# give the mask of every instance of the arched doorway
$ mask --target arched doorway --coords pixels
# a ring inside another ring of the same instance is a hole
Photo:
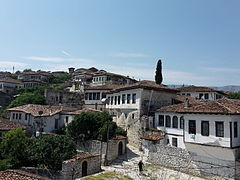
[[[84,161],[82,164],[82,177],[87,176],[87,161]]]
[[[121,142],[119,142],[118,147],[118,155],[122,155],[123,153],[123,143]]]

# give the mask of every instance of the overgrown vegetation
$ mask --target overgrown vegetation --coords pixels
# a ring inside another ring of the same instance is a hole
[[[31,138],[27,137],[24,130],[20,129],[15,129],[17,130],[12,130],[6,133],[2,139],[0,143],[0,150],[1,154],[0,165],[0,170],[11,168],[18,168],[22,166],[44,167],[55,170],[60,170],[61,168],[62,161],[71,158],[76,152],[75,144],[73,142],[69,137],[61,135],[55,136],[42,136],[38,138]]]
[[[112,121],[112,117],[106,112],[96,113],[84,112],[79,115],[75,116],[74,120],[67,126],[67,133],[72,139],[77,140],[83,140],[81,141],[92,139],[96,139],[104,141],[108,140],[107,139],[107,130],[109,126],[109,139],[117,135],[126,135],[126,132],[121,128],[116,125],[116,123]]]
[[[155,82],[160,85],[161,84],[163,80],[162,71],[162,61],[160,60],[158,60],[157,67],[156,67]]]
[[[52,74],[47,76],[46,82],[50,83],[51,84],[56,84],[63,83],[71,79],[72,76],[70,74],[66,73],[58,75],[52,75]]]
[[[228,94],[228,98],[233,99],[240,99],[240,92],[231,92]]]
[[[122,175],[113,171],[108,171],[110,172],[107,172],[100,174],[96,176],[91,176],[83,178],[81,179],[86,180],[113,180],[111,179],[119,180],[133,180],[133,179],[127,176]]]

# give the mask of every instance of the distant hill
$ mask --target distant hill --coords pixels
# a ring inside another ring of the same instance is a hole
[[[240,92],[240,86],[234,85],[229,85],[227,86],[223,86],[215,87],[211,86],[209,87],[217,90],[232,92]],[[183,85],[177,85],[172,84],[167,86],[170,88],[179,88],[183,86]],[[184,85],[185,86],[190,86],[188,85]]]

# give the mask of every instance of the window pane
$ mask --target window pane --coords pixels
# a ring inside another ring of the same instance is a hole
[[[172,146],[177,147],[178,146],[177,143],[177,138],[172,138]]]
[[[181,117],[180,118],[180,129],[184,129],[184,120],[183,116]]]
[[[157,125],[161,126],[164,126],[164,116],[163,115],[159,115],[159,124]]]
[[[167,115],[165,118],[166,120],[166,127],[171,127],[171,117]]]
[[[125,98],[126,98],[124,93],[122,96],[122,104],[125,104]]]
[[[234,122],[234,137],[238,137],[238,126],[237,122]]]
[[[189,120],[189,134],[196,134],[196,121],[194,120]]]
[[[130,104],[130,98],[131,94],[127,94],[127,104]]]
[[[216,137],[224,137],[224,123],[222,122],[216,122],[215,126],[216,124]]]
[[[120,104],[121,98],[121,96],[118,96],[118,104]]]
[[[132,94],[132,104],[135,104],[136,102],[136,94]]]
[[[202,121],[201,126],[201,132],[202,136],[209,136],[209,121]]]
[[[178,117],[177,116],[173,116],[173,128],[178,128]]]

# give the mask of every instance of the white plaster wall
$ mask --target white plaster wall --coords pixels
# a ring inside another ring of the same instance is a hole
[[[106,108],[109,109],[135,109],[140,110],[141,99],[141,95],[142,91],[141,89],[133,89],[131,90],[127,90],[118,92],[118,93],[109,94],[108,93],[107,98],[113,96],[114,98],[112,99],[116,100],[115,99],[115,96],[119,96],[121,97],[120,104],[116,104],[115,106],[115,101],[114,101],[112,105],[110,104],[106,105]],[[134,104],[132,104],[132,94],[136,93],[134,94],[136,94],[136,103]],[[127,104],[127,94],[131,94],[130,100],[130,104]],[[122,94],[125,94],[125,104],[122,104]]]
[[[199,94],[203,94],[204,95],[206,93],[210,94],[209,95],[209,99],[207,100],[216,100],[216,96],[217,94],[222,96],[224,96],[216,92],[184,92],[184,91],[180,93],[181,95],[185,94],[185,96],[188,94],[190,94],[190,96],[195,98],[199,98]]]
[[[232,122],[232,145],[233,147],[237,147],[240,146],[240,116],[238,115],[233,115],[231,116]],[[237,122],[238,128],[237,127],[238,131],[238,136],[236,137],[234,137],[234,122]]]
[[[101,101],[102,99],[102,93],[106,93],[109,91],[105,90],[85,90],[84,94],[85,93],[97,92],[95,93],[100,92],[100,100],[86,100],[87,99],[84,100],[86,105],[95,105],[97,102],[98,105],[102,105],[104,103]]]

